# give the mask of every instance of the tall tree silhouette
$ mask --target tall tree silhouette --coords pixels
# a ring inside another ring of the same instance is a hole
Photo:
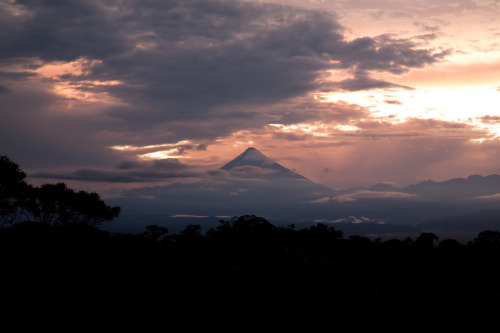
[[[76,192],[72,189],[67,187],[65,183],[59,183],[55,184],[45,184],[37,188],[32,192],[34,195],[31,199],[29,207],[33,218],[37,221],[52,224],[85,223],[92,225],[98,225],[110,221],[118,216],[121,210],[121,207],[111,207],[105,204],[97,193],[90,193],[83,191]]]
[[[94,226],[110,221],[119,216],[122,208],[108,206],[100,197],[98,193],[91,193],[84,191],[76,191],[67,187],[65,183],[45,184],[37,188],[25,183],[26,173],[20,169],[19,165],[6,156],[0,156],[0,222],[3,226],[26,220],[54,224],[85,223]]]
[[[26,173],[20,169],[19,165],[14,162],[7,156],[0,156],[0,225],[11,225],[19,219],[20,214],[25,207],[26,209],[26,199],[33,188],[25,182]]]

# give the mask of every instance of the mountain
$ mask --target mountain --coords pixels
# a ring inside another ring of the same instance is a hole
[[[452,199],[462,198],[483,197],[493,196],[500,193],[500,175],[493,174],[485,177],[478,175],[472,175],[466,178],[456,178],[441,182],[437,182],[430,180],[406,187],[401,191],[408,193],[415,193],[422,197],[434,198],[438,197]]]
[[[471,213],[500,207],[500,175],[493,174],[488,176],[472,175],[466,178],[455,178],[440,182],[429,180],[401,188],[397,188],[388,184],[379,184],[368,187],[358,187],[343,191],[329,200],[328,204],[336,207],[335,212],[343,211],[358,215],[360,211],[368,217],[381,219],[390,223],[403,224],[416,224],[433,220],[437,220],[452,216]]]

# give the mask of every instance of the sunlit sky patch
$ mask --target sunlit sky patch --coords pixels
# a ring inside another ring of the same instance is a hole
[[[485,116],[500,116],[500,94],[495,86],[462,86],[460,87],[442,87],[424,88],[408,91],[389,92],[384,90],[364,92],[346,92],[327,94],[322,94],[322,100],[329,102],[343,101],[369,108],[374,117],[385,118],[386,121],[397,123],[405,121],[409,118],[436,119],[453,122],[462,122],[478,128],[487,130],[489,135],[486,139],[493,139],[500,136],[500,128],[497,124],[486,123],[480,120]]]

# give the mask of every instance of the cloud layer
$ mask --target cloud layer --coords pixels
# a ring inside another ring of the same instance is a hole
[[[0,29],[9,33],[0,34],[0,134],[0,152],[7,154],[38,177],[121,183],[163,180],[167,178],[202,175],[206,172],[186,165],[215,167],[217,163],[226,162],[244,149],[247,142],[253,141],[274,152],[270,157],[283,159],[292,168],[322,156],[317,163],[304,167],[307,175],[321,175],[326,168],[334,179],[383,178],[396,174],[401,180],[412,173],[419,176],[427,172],[416,173],[412,166],[419,159],[436,166],[444,157],[455,163],[460,148],[472,150],[470,162],[481,155],[467,145],[469,141],[488,136],[465,122],[435,119],[404,118],[397,112],[381,115],[359,101],[329,100],[327,95],[363,92],[383,93],[382,105],[404,108],[407,104],[396,93],[415,91],[414,85],[398,79],[417,70],[436,66],[454,55],[452,45],[435,46],[446,23],[412,17],[410,1],[396,11],[381,0],[378,10],[360,2],[352,2],[342,8],[325,1],[325,8],[288,3],[214,0],[122,1],[9,1],[0,5]],[[412,33],[388,32],[359,36],[343,25],[349,5],[355,7],[368,18],[376,23],[385,20],[411,20]],[[496,115],[478,115],[477,121],[491,127],[498,123]],[[395,163],[396,157],[409,169],[392,172],[386,166]],[[436,13],[461,12],[451,5],[436,6]],[[121,161],[133,161],[129,169],[117,168]],[[163,167],[147,161],[151,159],[165,159]],[[290,153],[300,148],[303,159]],[[174,161],[193,155],[191,160]],[[423,14],[423,6],[414,10]],[[275,147],[287,147],[287,153]]]

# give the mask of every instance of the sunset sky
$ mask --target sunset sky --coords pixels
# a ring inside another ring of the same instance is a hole
[[[500,0],[406,0],[198,1],[179,0],[137,1],[24,1],[0,0],[0,155],[7,155],[29,174],[30,183],[65,182],[77,188],[100,191],[104,196],[116,194],[121,189],[211,177],[211,170],[217,169],[252,145],[268,157],[314,181],[336,189],[387,182],[399,187],[429,179],[440,181],[452,178],[500,173]]]

